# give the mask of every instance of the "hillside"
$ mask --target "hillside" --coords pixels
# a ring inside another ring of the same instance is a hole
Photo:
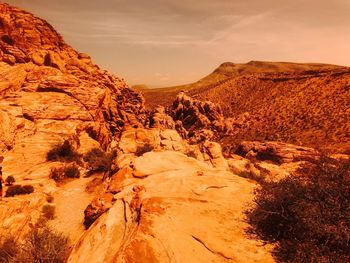
[[[306,146],[326,148],[336,151],[346,152],[350,150],[350,122],[349,115],[350,92],[349,88],[350,80],[350,70],[345,67],[317,64],[269,63],[256,62],[250,62],[244,66],[240,65],[240,72],[236,71],[226,63],[220,66],[212,75],[230,76],[211,85],[190,85],[185,89],[187,94],[201,101],[210,101],[220,106],[225,118],[232,118],[232,132],[216,134],[216,140],[220,142],[228,152],[233,151],[242,140],[276,140]],[[159,89],[160,90],[144,91],[147,106],[151,108],[157,103],[170,106],[179,90]],[[211,75],[203,79],[212,79]]]
[[[221,83],[233,77],[247,74],[266,73],[286,73],[291,72],[300,73],[304,71],[327,70],[340,69],[345,67],[335,65],[314,63],[300,63],[278,62],[251,61],[245,64],[241,63],[237,63],[227,62],[223,63],[216,69],[212,73],[196,82],[189,84],[177,86],[151,89],[140,86],[135,87],[137,91],[142,91],[146,99],[146,107],[152,108],[158,105],[169,105],[174,99],[177,94],[182,90],[186,91],[196,89],[208,89]],[[159,92],[159,91],[161,91],[161,96]]]

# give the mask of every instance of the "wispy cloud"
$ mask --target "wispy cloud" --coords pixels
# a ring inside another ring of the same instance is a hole
[[[268,0],[177,0],[101,0],[97,1],[75,0],[48,1],[44,0],[8,0],[9,3],[25,8],[46,19],[65,37],[66,41],[81,50],[88,52],[100,63],[111,70],[123,75],[133,83],[176,84],[176,80],[187,82],[193,81],[208,73],[218,64],[227,60],[244,62],[252,59],[261,60],[273,60],[312,61],[340,64],[349,64],[350,58],[350,0],[296,0],[292,1]],[[153,72],[159,72],[162,76],[155,76]]]

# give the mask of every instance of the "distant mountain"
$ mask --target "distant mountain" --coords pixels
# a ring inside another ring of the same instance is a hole
[[[315,147],[323,147],[345,152],[350,151],[350,69],[346,67],[323,64],[302,64],[278,62],[261,62],[254,61],[244,64],[224,63],[208,76],[192,84],[170,88],[147,90],[143,91],[146,101],[147,107],[152,108],[157,104],[170,105],[179,91],[185,90],[188,95],[203,101],[210,101],[220,105],[226,118],[233,118],[233,131],[231,135],[223,134],[218,136],[217,140],[221,142],[223,146],[233,148],[243,140],[274,140]]]
[[[151,108],[157,105],[166,105],[172,102],[177,94],[182,90],[205,89],[215,86],[226,80],[235,76],[239,76],[247,74],[281,73],[302,72],[307,72],[325,70],[332,70],[344,68],[343,66],[331,65],[332,64],[309,63],[274,62],[251,61],[247,63],[237,63],[227,62],[223,63],[210,74],[201,79],[196,82],[188,84],[176,86],[160,88],[153,88],[143,87],[143,85],[138,85],[132,88],[143,92],[146,99],[146,106]]]

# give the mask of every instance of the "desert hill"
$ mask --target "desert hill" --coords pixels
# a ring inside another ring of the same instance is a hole
[[[223,63],[211,73],[198,81],[193,83],[184,85],[169,87],[149,89],[149,88],[138,87],[135,89],[142,91],[147,101],[146,106],[149,107],[153,107],[159,105],[166,105],[171,103],[176,95],[182,90],[186,91],[194,89],[207,89],[213,86],[215,86],[233,77],[245,74],[268,73],[279,73],[298,72],[320,70],[340,69],[345,67],[330,64],[310,63],[273,62],[258,61],[251,61],[247,63],[237,63],[227,62]],[[162,91],[162,96],[158,96],[159,91]]]
[[[251,62],[247,64],[239,65],[228,63],[224,63],[209,76],[195,83],[177,88],[155,89],[142,91],[145,95],[147,107],[154,108],[156,104],[170,106],[175,99],[177,93],[181,90],[185,90],[187,94],[201,101],[210,101],[220,106],[224,117],[232,119],[232,129],[231,134],[218,134],[216,140],[221,142],[228,151],[234,151],[235,147],[243,140],[276,140],[306,146],[326,148],[335,151],[347,152],[350,148],[349,142],[350,130],[349,110],[350,92],[349,87],[350,75],[350,70],[346,67],[322,64],[304,64],[257,62]]]

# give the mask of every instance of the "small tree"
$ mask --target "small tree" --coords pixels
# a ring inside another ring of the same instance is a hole
[[[10,186],[14,184],[12,183],[15,183],[15,178],[13,176],[9,176],[5,179],[6,185],[6,186]]]

